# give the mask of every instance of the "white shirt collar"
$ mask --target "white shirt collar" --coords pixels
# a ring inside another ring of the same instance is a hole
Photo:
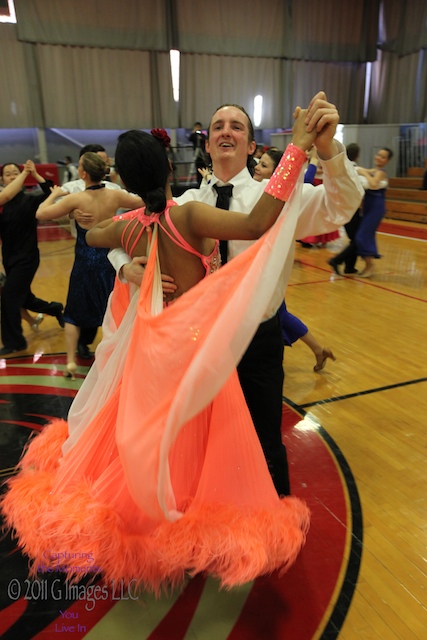
[[[223,182],[216,177],[214,172],[211,177],[210,186],[217,184],[218,186],[222,186],[226,184],[232,184],[233,187],[243,183],[247,183],[248,177],[252,180],[252,178],[246,166],[244,169],[243,169],[231,179],[227,182]]]

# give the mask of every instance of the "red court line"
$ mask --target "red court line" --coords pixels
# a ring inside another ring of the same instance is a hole
[[[338,276],[333,280],[342,281],[354,281],[378,288],[386,292],[391,293],[405,297],[414,300],[422,302],[427,303],[427,300],[425,299],[392,289],[385,287],[368,280],[368,279],[355,276],[349,277],[342,276]],[[326,280],[315,280],[302,283],[295,283],[287,286],[297,286],[311,284],[318,284],[320,283],[325,284],[330,282],[330,278]],[[318,266],[310,264],[297,260],[298,263],[311,268],[322,271],[328,271],[328,270]],[[328,272],[332,275],[335,275],[331,272]]]
[[[353,278],[347,278],[347,280],[355,280],[358,282],[362,282],[367,285],[380,289],[386,292],[394,294],[414,300],[420,302],[427,303],[427,299],[420,298],[406,293],[397,291],[380,285],[363,278],[351,277]]]
[[[38,241],[41,242],[57,240],[64,240],[73,239],[69,231],[60,226],[56,222],[51,225],[47,226],[38,226],[37,231]]]
[[[34,376],[34,370],[30,370],[28,366],[22,367],[14,364],[14,366],[6,367],[0,370],[0,377],[22,376],[26,376],[29,378]],[[63,370],[50,368],[40,368],[37,372],[37,376],[56,377],[63,377]]]
[[[409,226],[411,225],[396,225],[389,222],[382,221],[378,229],[378,232],[386,233],[399,236],[414,238],[418,239],[427,240],[427,228],[425,229]]]
[[[0,392],[2,395],[7,394],[20,394],[51,395],[73,397],[77,394],[75,389],[67,389],[55,387],[54,385],[47,387],[40,386],[32,384],[25,385],[21,384],[15,385],[12,378],[11,383],[0,384]]]
[[[289,284],[288,286],[292,287],[297,286],[302,286],[316,284],[325,284],[330,282],[329,278],[328,280],[321,279],[323,280],[316,280]]]

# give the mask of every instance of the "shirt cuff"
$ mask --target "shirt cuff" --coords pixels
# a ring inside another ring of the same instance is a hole
[[[343,144],[335,140],[335,141],[340,152],[329,160],[323,160],[320,158],[323,170],[326,175],[331,178],[335,177],[340,176],[349,172],[348,167],[349,162],[347,157],[346,150]]]
[[[112,265],[116,272],[118,278],[121,283],[125,284],[129,283],[123,275],[123,268],[126,264],[130,264],[132,260],[122,249],[113,249],[107,255],[108,259]]]

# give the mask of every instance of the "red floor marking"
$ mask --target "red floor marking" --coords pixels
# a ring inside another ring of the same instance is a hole
[[[395,225],[388,222],[382,221],[378,229],[379,232],[406,237],[416,238],[418,239],[427,240],[427,229],[424,229],[407,225]]]
[[[295,426],[302,418],[288,407],[284,406],[283,421],[284,440],[288,451],[292,493],[305,501],[311,509],[311,524],[306,543],[296,562],[284,576],[280,577],[277,573],[257,580],[247,600],[241,616],[227,640],[257,640],[262,637],[277,640],[284,638],[304,640],[311,639],[319,628],[326,610],[333,597],[347,549],[348,503],[336,462],[320,435],[315,431],[296,430]]]
[[[372,286],[390,293],[398,295],[422,302],[427,302],[426,299],[415,296],[386,287],[379,284],[368,279],[355,276],[350,277],[338,276],[332,272],[329,273],[334,276],[333,280],[338,282],[353,281],[360,283],[362,282],[367,285]],[[316,284],[325,284],[330,282],[330,278],[326,280],[309,281],[301,283],[288,284],[289,287]],[[326,268],[296,260],[300,264],[318,270],[325,271]]]
[[[2,637],[11,626],[22,616],[26,609],[28,605],[28,601],[21,597],[16,601],[14,602],[1,612],[0,621],[0,637]]]
[[[364,284],[368,285],[392,294],[397,295],[411,299],[420,302],[426,303],[427,299],[412,295],[389,288],[376,283],[364,278],[359,278],[356,276],[349,279],[360,283],[362,280]]]
[[[30,378],[34,376],[34,370],[29,368],[26,366],[20,366],[14,363],[13,370],[9,368],[0,369],[0,376],[4,377],[17,376],[25,376]],[[59,377],[59,378],[63,377],[63,370],[55,370],[51,368],[45,367],[47,368],[37,368],[37,376]],[[64,364],[65,367],[65,361]]]
[[[1,383],[0,389],[1,393],[18,394],[26,394],[51,395],[58,395],[70,397],[74,397],[76,393],[76,389],[61,389],[55,388],[53,384],[47,387],[30,384],[26,385],[22,384],[17,385],[12,382],[8,384]],[[52,378],[52,384],[54,379]]]
[[[174,604],[153,632],[148,636],[147,640],[163,640],[166,638],[184,638],[190,625],[203,591],[205,580],[204,576],[198,575],[191,580],[183,593],[178,598]]]
[[[58,240],[71,240],[75,239],[71,236],[70,232],[55,223],[50,223],[49,226],[38,226],[37,231],[38,241],[41,242],[51,241]],[[53,224],[56,226],[51,226]]]

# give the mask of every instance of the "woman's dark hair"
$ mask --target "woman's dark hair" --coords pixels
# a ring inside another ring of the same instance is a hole
[[[119,135],[115,158],[115,166],[124,184],[128,190],[138,195],[144,200],[147,210],[153,213],[161,213],[166,207],[165,187],[170,170],[169,162],[164,147],[160,141],[148,133],[138,130],[131,130]]]
[[[278,150],[274,149],[269,149],[264,152],[264,153],[269,156],[272,160],[274,164],[273,171],[275,170],[281,159],[283,154],[283,151]]]
[[[4,163],[1,169],[1,176],[3,176],[5,167],[10,165],[15,166],[21,173],[21,167],[17,164],[13,162],[8,162]]]
[[[389,161],[393,156],[394,154],[393,152],[390,148],[386,147],[383,147],[382,150],[386,151],[388,154]]]
[[[92,181],[96,182],[100,182],[104,178],[107,171],[108,167],[107,163],[96,153],[92,152],[85,152],[81,157],[81,165],[84,170],[88,173]]]

